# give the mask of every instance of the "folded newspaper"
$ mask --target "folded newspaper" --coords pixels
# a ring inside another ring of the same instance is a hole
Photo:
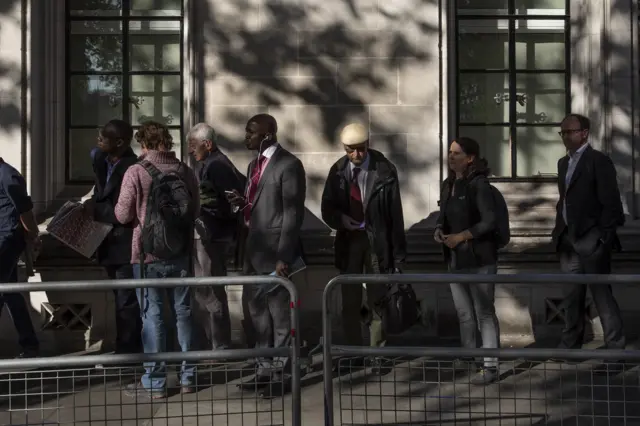
[[[54,237],[67,246],[73,249],[85,257],[90,258],[112,229],[114,225],[95,221],[85,213],[82,204],[75,202],[66,202],[58,211],[47,227],[47,231]]]

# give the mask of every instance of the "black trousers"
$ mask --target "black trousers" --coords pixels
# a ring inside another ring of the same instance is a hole
[[[6,304],[17,332],[20,346],[23,350],[37,350],[39,346],[39,342],[34,329],[28,306],[22,294],[18,293],[1,293],[1,283],[18,283],[18,263],[19,257],[24,248],[24,240],[22,235],[14,235],[12,236],[0,238],[0,314]]]
[[[142,352],[141,332],[142,324],[140,310],[136,294],[135,289],[120,289],[113,290],[115,298],[116,336],[116,353],[137,353]],[[128,279],[133,278],[133,268],[131,264],[124,265],[110,265],[105,267],[107,274],[110,279]]]
[[[626,341],[619,307],[613,295],[611,286],[607,284],[588,285],[590,290],[602,324],[606,347],[610,349],[625,349]],[[600,244],[590,256],[581,256],[574,250],[572,242],[565,232],[560,238],[559,251],[562,272],[576,274],[609,274],[611,269],[611,248]],[[564,307],[565,325],[562,334],[561,348],[581,348],[584,339],[585,319],[586,308],[585,304],[587,285],[568,286],[563,303]]]

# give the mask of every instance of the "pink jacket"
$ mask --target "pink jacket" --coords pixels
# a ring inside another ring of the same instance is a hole
[[[140,255],[140,244],[141,224],[144,224],[147,202],[151,186],[152,179],[148,172],[139,164],[135,164],[127,169],[124,175],[118,201],[115,207],[115,215],[118,221],[124,224],[133,222],[135,226],[133,234],[131,264],[138,264]],[[182,172],[185,182],[193,196],[195,217],[198,217],[200,208],[198,186],[195,174],[188,166],[176,158],[175,152],[149,151],[141,156],[139,160],[147,160],[163,172],[178,170],[179,166],[183,164]],[[144,263],[151,263],[157,259],[147,253]]]

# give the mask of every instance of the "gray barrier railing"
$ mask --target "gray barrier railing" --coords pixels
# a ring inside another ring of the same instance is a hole
[[[291,421],[293,426],[301,426],[301,381],[300,358],[299,313],[299,297],[295,286],[291,281],[275,276],[240,276],[236,277],[173,278],[153,279],[98,280],[87,282],[76,282],[6,283],[0,284],[3,293],[34,291],[98,291],[137,288],[172,288],[177,286],[196,287],[237,285],[248,286],[253,285],[276,284],[282,285],[290,294],[291,346],[286,348],[227,349],[223,351],[201,351],[141,354],[115,354],[76,356],[60,356],[37,358],[0,360],[0,374],[14,374],[21,371],[37,368],[93,367],[97,365],[110,366],[148,362],[217,361],[244,360],[265,357],[291,357]],[[25,394],[22,399],[27,399]]]
[[[327,284],[323,294],[322,314],[323,318],[323,335],[322,339],[324,384],[325,426],[335,426],[333,383],[333,356],[370,357],[428,357],[438,359],[457,359],[467,357],[485,358],[490,357],[511,360],[519,359],[544,360],[555,358],[580,361],[593,360],[640,361],[640,350],[605,350],[525,348],[479,349],[443,347],[382,347],[378,348],[358,346],[332,345],[332,293],[337,286],[345,285],[382,284],[397,283],[418,285],[460,283],[531,284],[558,284],[562,285],[575,284],[640,284],[640,275],[588,275],[566,274],[510,274],[488,275],[464,274],[396,274],[394,275],[341,275],[334,278]],[[369,424],[367,420],[367,412],[371,413],[372,409],[367,409],[366,398],[373,396],[365,390],[363,395],[365,402],[359,402],[365,407],[363,416],[358,422],[352,418],[348,424]],[[625,420],[636,419],[640,423],[640,413],[632,416],[625,412]],[[372,421],[376,424],[390,422],[381,415]],[[380,395],[372,395],[376,398],[383,399],[383,390],[379,390]],[[399,392],[394,382],[392,393]],[[414,420],[409,414],[409,420],[403,420],[408,424]],[[592,395],[591,406],[595,403]]]

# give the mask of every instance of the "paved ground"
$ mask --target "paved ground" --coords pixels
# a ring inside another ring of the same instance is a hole
[[[502,363],[502,380],[497,384],[480,387],[469,385],[469,371],[454,372],[450,363],[430,360],[398,361],[392,370],[382,377],[371,374],[369,370],[357,370],[334,379],[334,404],[336,425],[359,424],[376,425],[380,424],[535,425],[551,424],[608,425],[640,424],[640,386],[637,367],[627,366],[626,371],[607,373],[597,361],[574,364],[548,362],[537,364],[521,361]],[[251,373],[250,369],[237,364],[224,366],[199,366],[199,392],[191,395],[174,394],[165,400],[153,401],[128,397],[123,391],[123,385],[139,378],[140,369],[111,368],[0,374],[0,425],[50,424],[99,425],[216,425],[225,426],[290,424],[291,397],[263,401],[251,393],[241,392],[235,386],[242,374]],[[323,388],[320,370],[303,378],[303,426],[324,426]]]

